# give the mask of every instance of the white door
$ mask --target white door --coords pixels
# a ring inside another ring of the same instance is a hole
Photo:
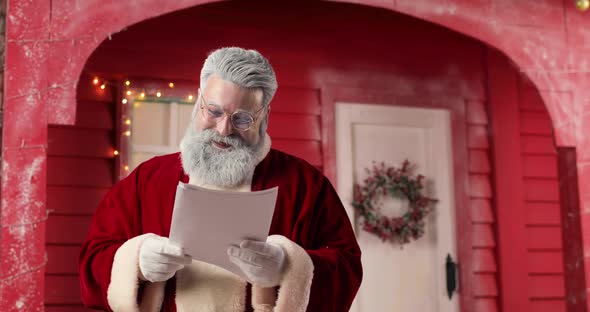
[[[398,167],[406,159],[417,165],[416,173],[426,175],[425,195],[439,200],[426,222],[425,236],[402,247],[383,241],[355,225],[356,235],[362,250],[362,259],[364,274],[362,285],[351,310],[357,312],[377,312],[384,311],[407,312],[452,312],[460,310],[456,292],[450,301],[446,289],[446,277],[445,262],[448,253],[456,262],[455,219],[453,190],[450,115],[448,111],[440,109],[428,109],[378,105],[336,103],[337,167],[338,190],[353,224],[358,224],[351,203],[354,182],[361,182],[366,175],[365,168],[371,167],[374,160]],[[407,209],[407,203],[400,199],[383,198],[382,213],[389,216],[400,215]]]

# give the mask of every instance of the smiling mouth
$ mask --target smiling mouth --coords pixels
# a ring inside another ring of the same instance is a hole
[[[232,147],[232,145],[217,141],[212,141],[212,145],[219,149],[226,150]]]

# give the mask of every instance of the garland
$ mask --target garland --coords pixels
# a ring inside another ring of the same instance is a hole
[[[356,211],[362,218],[362,228],[366,231],[376,235],[384,241],[397,242],[402,245],[421,237],[425,231],[425,218],[433,209],[433,204],[438,200],[427,197],[422,194],[424,175],[412,176],[414,169],[407,159],[400,168],[386,166],[383,162],[379,164],[374,164],[372,170],[365,169],[369,176],[364,180],[362,185],[354,184],[354,198],[352,204]],[[377,199],[387,195],[397,198],[406,198],[409,202],[409,208],[402,216],[390,218],[379,214],[380,204]]]

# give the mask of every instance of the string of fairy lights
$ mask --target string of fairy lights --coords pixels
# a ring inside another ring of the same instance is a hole
[[[116,157],[124,155],[128,158],[130,153],[126,153],[132,133],[132,124],[131,109],[128,104],[133,103],[134,108],[139,108],[142,102],[152,102],[190,104],[194,104],[195,96],[197,93],[195,82],[181,82],[181,83],[170,81],[167,82],[155,80],[141,80],[133,81],[129,79],[114,82],[98,76],[94,76],[91,82],[98,90],[104,90],[109,86],[117,87],[120,92],[121,113],[120,130],[123,137],[119,144],[119,149],[113,148],[112,155]],[[120,177],[126,176],[130,169],[128,159],[120,159]]]

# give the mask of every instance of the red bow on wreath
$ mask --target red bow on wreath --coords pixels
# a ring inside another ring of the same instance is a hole
[[[383,162],[373,166],[372,170],[366,169],[369,176],[364,180],[362,185],[354,184],[354,198],[352,204],[356,211],[362,218],[362,228],[366,231],[376,235],[384,241],[398,242],[403,245],[419,238],[424,234],[425,218],[433,209],[433,205],[438,200],[422,195],[424,175],[413,176],[413,167],[407,159],[400,168],[386,166]],[[397,198],[404,197],[409,201],[409,210],[400,217],[389,218],[380,214],[378,200],[382,196],[388,195]]]

